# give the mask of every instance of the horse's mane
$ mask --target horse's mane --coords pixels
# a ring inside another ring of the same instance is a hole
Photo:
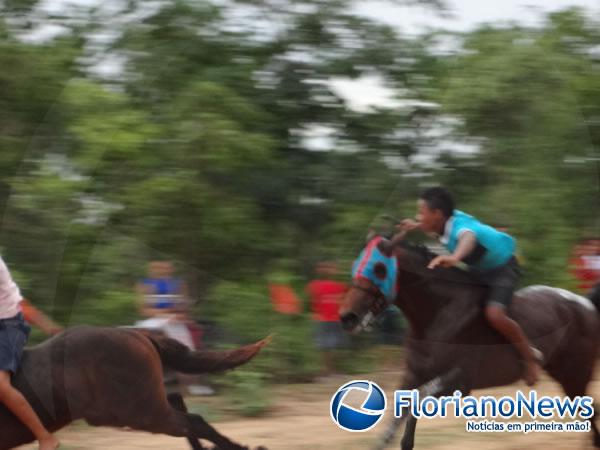
[[[399,261],[399,268],[425,276],[438,279],[459,283],[480,284],[474,274],[458,268],[444,268],[438,267],[432,272],[428,272],[427,266],[430,261],[438,255],[423,244],[417,244],[403,241],[398,244],[396,253]]]
[[[397,245],[400,248],[406,250],[421,257],[426,263],[430,262],[437,254],[430,250],[426,245],[413,243],[407,241],[403,241]]]

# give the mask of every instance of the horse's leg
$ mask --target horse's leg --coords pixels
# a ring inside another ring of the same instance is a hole
[[[195,414],[188,414],[186,416],[191,426],[191,432],[198,438],[206,439],[214,443],[219,450],[248,450],[248,446],[242,446],[234,442],[222,435],[209,424],[200,416]],[[260,446],[255,449],[258,450],[266,450],[264,447]]]
[[[376,445],[375,450],[384,450],[393,439],[397,431],[406,419],[407,423],[402,439],[401,446],[401,450],[411,450],[414,446],[414,437],[417,419],[409,414],[409,407],[404,407],[399,418],[392,420]],[[439,395],[457,388],[461,385],[462,372],[459,368],[454,368],[445,374],[433,379],[419,387],[420,395],[424,396]],[[406,390],[415,388],[416,380],[409,375],[403,385],[402,390]]]
[[[422,386],[419,390],[421,396],[437,396],[450,393],[457,389],[465,391],[467,390],[463,378],[463,373],[459,368],[455,368],[442,376],[434,379]],[[410,415],[407,422],[401,443],[401,450],[412,450],[414,447],[414,442],[417,420],[414,416]]]
[[[417,422],[417,418],[411,415],[408,419],[403,436],[401,442],[401,450],[412,450],[414,447],[414,441]]]
[[[398,430],[406,419],[408,415],[407,411],[403,411],[401,417],[391,419],[388,424],[386,429],[381,435],[377,444],[376,445],[375,450],[384,450],[394,438]],[[405,376],[403,381],[399,387],[402,390],[408,390],[413,389],[422,384],[414,374],[409,371]]]
[[[232,441],[218,432],[200,416],[196,414],[182,412],[172,407],[167,407],[167,410],[160,414],[152,414],[152,421],[146,423],[142,426],[136,426],[135,429],[142,431],[147,431],[153,433],[164,434],[176,437],[182,437],[190,439],[204,439],[210,441],[217,446],[211,450],[249,450],[249,447],[238,444]],[[261,446],[254,450],[267,450]]]
[[[574,376],[569,374],[563,377],[556,376],[550,372],[561,384],[566,395],[571,399],[578,396],[584,396],[586,392],[587,386],[591,378],[593,364],[589,364],[588,367],[584,368]],[[590,423],[593,435],[593,446],[600,449],[600,432],[595,422],[596,414],[598,410],[597,406],[594,404],[594,415],[588,420]]]
[[[167,395],[168,402],[173,408],[180,412],[187,413],[188,411],[182,396],[178,393],[172,393]],[[187,436],[187,440],[193,450],[205,450],[198,440],[191,433]]]
[[[592,429],[594,436],[594,445],[596,448],[600,448],[600,432],[595,422],[596,416],[597,411],[598,413],[598,406],[594,404],[594,415],[591,421],[590,421]]]

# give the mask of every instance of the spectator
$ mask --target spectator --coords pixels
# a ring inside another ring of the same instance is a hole
[[[202,329],[189,317],[189,301],[187,285],[183,280],[174,276],[175,271],[173,264],[169,261],[151,261],[148,266],[148,277],[140,281],[136,286],[138,297],[139,312],[145,319],[137,322],[136,327],[159,330],[167,336],[178,341],[192,350],[198,350],[201,346]],[[199,380],[199,376],[188,376],[181,374],[176,374],[180,384],[187,387],[189,393],[195,395],[210,395],[215,392],[210,387],[195,383]]]
[[[138,303],[140,314],[147,319],[136,324],[147,328],[159,328],[168,336],[193,349],[197,347],[189,327],[187,287],[184,281],[174,277],[174,268],[171,261],[151,261],[148,266],[148,277],[140,281],[135,288],[138,294]]]
[[[139,295],[139,304],[140,314],[144,317],[153,317],[183,313],[187,312],[187,286],[184,281],[178,278],[174,277],[174,269],[173,264],[169,261],[151,261],[148,266],[148,277],[140,281],[137,286],[137,291]]]
[[[333,280],[337,274],[337,267],[335,263],[329,262],[322,262],[317,265],[316,270],[317,278],[309,283],[306,289],[311,301],[313,316],[317,326],[316,333],[316,344],[322,355],[323,375],[335,374],[335,351],[344,345],[346,337],[339,321],[339,308],[341,298],[347,290],[347,286],[343,283]]]
[[[301,313],[300,301],[293,290],[289,285],[285,284],[269,283],[269,289],[273,308],[277,313],[285,315],[296,315]]]
[[[578,281],[577,287],[580,292],[585,293],[589,292],[594,286],[600,282],[600,239],[588,239],[576,244],[573,250],[573,255],[570,260],[570,271]]]

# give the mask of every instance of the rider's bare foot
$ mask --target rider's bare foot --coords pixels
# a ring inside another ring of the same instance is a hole
[[[541,368],[537,361],[533,360],[526,363],[525,371],[523,377],[525,381],[528,386],[532,386],[538,381],[540,373]]]
[[[44,438],[39,440],[39,450],[55,450],[59,448],[60,444],[58,440],[54,435],[50,434],[48,436]]]

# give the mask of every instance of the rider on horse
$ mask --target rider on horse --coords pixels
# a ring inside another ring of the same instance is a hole
[[[528,385],[533,385],[539,377],[541,355],[530,344],[528,339],[517,322],[508,317],[506,311],[510,304],[520,275],[520,268],[515,255],[515,240],[510,236],[480,222],[476,218],[455,209],[455,202],[451,193],[443,187],[436,187],[425,190],[418,201],[416,221],[411,219],[404,219],[399,226],[401,233],[394,237],[395,242],[402,240],[409,231],[419,229],[427,233],[435,233],[451,254],[437,256],[428,264],[430,269],[437,267],[453,267],[464,264],[490,289],[485,305],[485,317],[491,326],[513,344],[525,362],[525,371],[523,377]]]
[[[15,375],[19,366],[23,348],[27,340],[29,332],[29,326],[25,323],[20,304],[23,300],[18,287],[12,278],[3,260],[0,257],[0,403],[4,404],[23,424],[27,426],[38,441],[40,450],[53,450],[59,447],[59,442],[44,426],[35,412],[22,394],[11,385],[11,377]]]

